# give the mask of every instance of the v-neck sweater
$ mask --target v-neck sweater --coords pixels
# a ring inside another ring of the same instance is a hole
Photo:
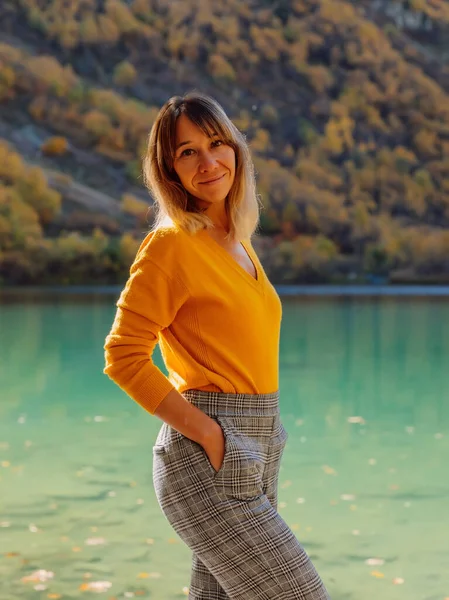
[[[150,414],[154,414],[158,406],[170,391],[176,389],[181,393],[188,389],[233,393],[261,394],[278,391],[280,329],[282,316],[282,306],[279,296],[268,278],[249,239],[241,242],[256,270],[257,278],[250,274],[204,229],[191,235],[175,225],[151,231],[142,242],[131,267],[129,277],[119,297],[114,321],[105,342],[105,373]],[[153,363],[152,355],[158,342],[168,377]]]

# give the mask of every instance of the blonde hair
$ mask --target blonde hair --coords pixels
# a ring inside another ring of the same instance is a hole
[[[244,136],[232,122],[218,102],[209,96],[198,92],[191,92],[183,96],[172,96],[160,110],[150,131],[147,152],[143,159],[143,171],[144,181],[155,201],[156,215],[151,230],[173,223],[189,233],[194,233],[202,228],[214,228],[212,220],[196,205],[195,199],[183,186],[173,166],[175,153],[176,129],[177,119],[183,114],[209,136],[216,132],[223,141],[234,149],[236,160],[235,178],[226,200],[226,207],[230,229],[227,238],[239,241],[250,238],[257,229],[259,222],[259,202],[256,192],[254,167],[250,152]]]

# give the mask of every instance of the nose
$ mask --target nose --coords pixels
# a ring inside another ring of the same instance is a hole
[[[215,170],[218,165],[217,161],[211,153],[207,152],[202,152],[199,157],[199,169],[201,173],[207,172]]]

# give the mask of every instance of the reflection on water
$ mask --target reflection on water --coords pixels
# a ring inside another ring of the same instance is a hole
[[[375,299],[346,300],[285,298],[281,348],[281,411],[289,436],[281,472],[279,509],[316,564],[334,600],[371,600],[386,599],[443,600],[449,596],[449,325],[449,308],[445,300]],[[102,591],[107,598],[154,598],[164,600],[187,597],[191,554],[165,521],[155,499],[151,481],[152,446],[161,422],[146,413],[103,375],[103,341],[114,316],[113,300],[74,303],[67,300],[50,304],[5,304],[0,306],[0,548],[0,600],[27,598],[89,598]],[[158,349],[155,358],[162,365]]]

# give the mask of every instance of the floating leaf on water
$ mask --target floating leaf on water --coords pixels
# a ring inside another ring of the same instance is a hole
[[[144,579],[145,578],[149,578],[149,573],[145,572],[138,573],[137,578],[141,579],[140,578]]]
[[[279,505],[278,505],[280,509],[282,509],[286,507],[287,505],[287,503],[285,502],[279,502]]]
[[[81,552],[82,550],[82,548],[77,546],[73,547],[72,546],[72,551],[75,552]]]
[[[295,421],[295,425],[298,426],[302,426],[304,422],[304,420],[302,419],[298,419]]]
[[[10,446],[8,442],[0,442],[0,450],[9,450]]]
[[[304,504],[306,500],[304,498],[300,497],[299,496],[296,500],[296,503],[300,504]]]
[[[308,526],[307,528],[306,526],[306,531],[309,532],[313,530],[314,529],[310,526]]]
[[[307,441],[307,437],[303,436],[300,437],[300,442],[303,443],[305,443]]]
[[[144,502],[144,500],[142,499],[137,499],[136,503],[139,505],[142,505]]]
[[[137,482],[136,481],[132,481],[129,483],[130,487],[135,487],[137,486]]]
[[[409,508],[411,506],[411,502],[407,501],[409,502],[405,502],[404,505],[405,508]]]
[[[154,544],[154,539],[150,538],[147,538],[146,541],[146,543],[150,545]]]
[[[400,486],[396,484],[391,484],[389,487],[390,490],[396,491],[400,489]]]
[[[370,458],[368,462],[370,466],[371,465],[372,466],[377,464],[377,460],[374,458]]]
[[[355,500],[355,495],[351,494],[343,494],[340,496],[341,500],[346,501],[350,501]]]
[[[114,497],[116,496],[116,492],[114,491],[109,491],[108,494],[109,497]]]
[[[354,530],[352,530],[352,534],[356,536],[360,535],[360,531],[356,529]]]
[[[26,440],[24,444],[25,447],[27,448],[32,447],[30,446],[34,443],[30,440]]]
[[[415,427],[413,426],[407,426],[406,425],[405,430],[408,434],[413,434],[415,431]]]
[[[396,585],[400,585],[404,583],[405,581],[404,579],[400,577],[397,577],[393,579],[393,584]]]
[[[179,541],[175,538],[170,538],[166,541],[168,541],[168,543],[173,544],[177,544],[178,542]]]
[[[353,505],[349,505],[351,506],[349,507],[351,511],[356,511],[357,509],[357,505],[351,504]]]
[[[380,566],[384,564],[385,563],[384,559],[378,558],[370,558],[365,560],[365,564],[366,564],[369,566]]]
[[[41,569],[35,571],[28,576],[24,576],[21,580],[23,582],[40,582],[40,583],[48,581],[54,578],[54,572],[43,570],[45,569]]]
[[[85,541],[85,545],[93,546],[96,545],[101,545],[106,544],[106,542],[105,538],[99,537],[93,537],[91,538],[87,538]]]
[[[434,437],[436,438],[434,439],[441,439],[445,436],[441,433],[435,433]]]
[[[11,465],[10,461],[5,460],[0,463],[2,467],[7,468],[11,466]]]
[[[50,593],[46,595],[48,596],[47,597],[53,600],[58,600],[63,597],[62,596],[62,595],[58,593]]]
[[[364,418],[360,416],[351,416],[347,418],[348,423],[355,424],[366,424],[366,422]]]
[[[29,527],[29,531],[35,533],[41,531],[36,525],[32,524],[30,524]]]
[[[338,473],[333,468],[328,465],[323,465],[323,467],[322,468],[325,473],[329,475],[335,475]]]
[[[35,589],[37,591],[45,591],[47,588],[47,586],[43,584],[38,584],[34,586],[33,585],[33,589]]]
[[[291,486],[292,482],[291,480],[287,480],[281,484],[281,488],[284,489],[285,489]]]
[[[380,578],[384,578],[385,576],[384,574],[378,571],[372,571],[371,574],[373,577]]]
[[[291,529],[295,531],[299,530],[300,526],[298,523],[295,523],[291,525]]]
[[[182,593],[187,596],[188,596],[189,592],[189,588],[187,587],[183,587],[182,589]]]
[[[82,583],[79,589],[82,591],[93,591],[99,593],[106,592],[112,585],[112,583],[108,581],[94,581],[92,582]]]
[[[24,424],[26,421],[26,414],[24,415],[22,415],[19,417],[17,422],[20,424]]]
[[[95,416],[94,419],[95,422],[101,422],[109,420],[106,418],[108,417],[97,415],[99,416]]]

